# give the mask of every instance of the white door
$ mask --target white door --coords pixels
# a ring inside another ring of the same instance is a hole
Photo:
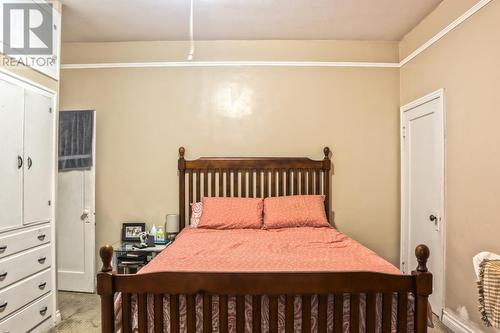
[[[58,277],[58,290],[85,292],[94,292],[95,268],[95,112],[93,112],[94,117],[93,136],[93,164],[90,170],[58,171],[58,204],[56,208],[57,216],[57,255]]]
[[[22,167],[23,161],[23,130],[24,108],[24,89],[0,79],[0,152],[2,156],[0,160],[0,201],[0,231],[18,226],[22,226],[22,198],[23,171]]]
[[[25,93],[25,117],[24,140],[24,224],[28,224],[36,222],[48,222],[51,218],[53,166],[54,161],[52,132],[54,112],[52,110],[52,98],[26,90]]]
[[[429,299],[434,313],[441,315],[443,309],[444,285],[444,161],[444,128],[443,91],[441,90],[402,107],[402,157],[401,181],[402,189],[402,233],[401,266],[404,272],[408,273],[415,269],[417,264],[414,252],[416,246],[423,243],[430,248],[430,257],[428,263],[428,269],[433,275],[433,292]]]

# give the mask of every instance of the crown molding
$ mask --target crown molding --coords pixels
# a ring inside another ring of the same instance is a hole
[[[61,65],[61,69],[100,69],[123,68],[156,68],[179,67],[361,67],[368,68],[372,67],[379,68],[399,68],[399,63],[362,62],[334,62],[312,61],[168,61],[166,62],[146,62],[124,63],[100,63],[78,64],[65,64]]]

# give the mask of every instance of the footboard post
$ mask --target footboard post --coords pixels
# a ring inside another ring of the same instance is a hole
[[[418,262],[418,265],[415,271],[412,271],[412,275],[416,276],[416,293],[415,316],[415,333],[427,333],[428,300],[428,296],[432,293],[432,275],[427,268],[427,263],[430,253],[429,248],[424,245],[418,245],[415,250],[415,254]]]
[[[179,216],[180,214],[179,229],[182,230],[185,226],[186,222],[185,201],[185,173],[186,165],[184,157],[185,151],[185,147],[180,147],[179,150],[178,168],[179,172]]]
[[[97,276],[97,292],[101,298],[101,328],[103,333],[114,333],[114,300],[113,275],[111,263],[113,253],[113,249],[111,245],[106,245],[101,247],[99,252],[103,265],[100,272]]]

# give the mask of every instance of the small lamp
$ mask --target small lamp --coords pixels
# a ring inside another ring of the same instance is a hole
[[[168,239],[173,240],[179,231],[179,215],[175,214],[167,214],[166,217],[165,229],[167,234]]]

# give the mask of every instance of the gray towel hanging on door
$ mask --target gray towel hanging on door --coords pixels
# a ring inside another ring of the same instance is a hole
[[[91,169],[93,161],[92,159],[93,153],[93,111],[63,111],[59,113],[59,142],[58,165],[60,171],[66,171],[80,169]]]

